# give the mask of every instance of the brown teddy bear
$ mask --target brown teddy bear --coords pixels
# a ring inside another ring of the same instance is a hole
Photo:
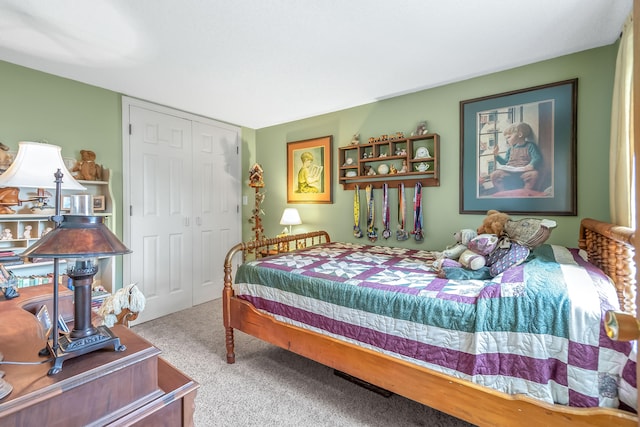
[[[509,215],[495,210],[489,210],[486,217],[484,218],[481,226],[477,230],[477,234],[494,234],[500,237],[503,232],[505,226],[510,219]]]
[[[93,181],[102,179],[102,167],[95,163],[96,156],[95,152],[88,150],[80,150],[81,160],[76,163],[71,171],[72,172],[78,172],[75,177],[80,180],[84,180]]]

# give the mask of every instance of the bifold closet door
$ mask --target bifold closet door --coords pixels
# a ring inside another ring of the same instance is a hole
[[[193,207],[192,192],[193,167],[192,122],[186,119],[135,106],[130,106],[130,136],[129,140],[130,160],[129,174],[131,248],[133,253],[129,255],[131,282],[137,283],[146,298],[146,307],[139,317],[139,322],[156,318],[192,306],[193,284],[193,226],[192,211]]]
[[[239,130],[193,121],[193,211],[194,223],[192,227],[194,244],[193,257],[193,304],[197,305],[221,297],[224,281],[224,258],[229,248],[239,241],[241,190],[240,182],[239,139]]]

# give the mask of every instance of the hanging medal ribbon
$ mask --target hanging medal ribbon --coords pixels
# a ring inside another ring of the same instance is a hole
[[[418,182],[415,187],[414,200],[414,230],[412,233],[414,237],[417,242],[422,242],[424,239],[422,229],[422,217],[421,196],[422,186],[420,182]]]
[[[368,203],[367,208],[368,215],[367,216],[367,226],[368,230],[367,234],[368,238],[371,242],[375,242],[378,237],[377,233],[377,229],[375,226],[375,214],[374,201],[373,188],[371,185],[367,185],[366,190],[366,194]]]
[[[405,195],[405,190],[404,183],[400,183],[398,187],[398,229],[396,233],[396,239],[399,241],[403,241],[409,238],[407,231],[405,229],[406,202]]]
[[[391,236],[391,232],[389,227],[390,219],[390,213],[388,199],[388,184],[384,183],[383,186],[383,222],[384,228],[382,236],[387,240]]]
[[[354,217],[354,224],[353,231],[354,237],[358,238],[362,238],[363,234],[360,228],[360,205],[359,186],[357,185],[355,186],[354,201],[353,211]]]

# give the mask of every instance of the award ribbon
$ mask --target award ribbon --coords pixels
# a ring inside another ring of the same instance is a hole
[[[390,219],[390,213],[388,199],[388,184],[384,182],[383,187],[383,222],[384,228],[382,236],[387,239],[391,236],[391,232],[389,227]]]
[[[417,242],[422,242],[424,239],[422,229],[422,217],[421,196],[422,186],[420,182],[418,182],[415,187],[414,202],[414,230],[412,233],[414,237]]]
[[[359,186],[357,185],[355,186],[353,211],[354,217],[354,224],[353,231],[354,237],[358,238],[362,238],[363,234],[360,228],[360,199]]]
[[[398,185],[398,229],[396,233],[396,240],[401,241],[407,240],[409,236],[405,228],[406,203],[405,194],[405,187],[403,182]]]
[[[375,226],[375,215],[374,200],[373,189],[372,185],[367,185],[366,190],[366,194],[368,202],[367,209],[368,213],[367,224],[368,230],[367,234],[368,238],[371,242],[375,242],[378,237],[377,233],[377,229]]]

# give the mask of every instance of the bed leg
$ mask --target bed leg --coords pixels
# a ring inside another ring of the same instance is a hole
[[[233,328],[229,327],[226,327],[226,340],[227,360],[227,364],[231,364],[235,363],[234,342],[234,333]]]

